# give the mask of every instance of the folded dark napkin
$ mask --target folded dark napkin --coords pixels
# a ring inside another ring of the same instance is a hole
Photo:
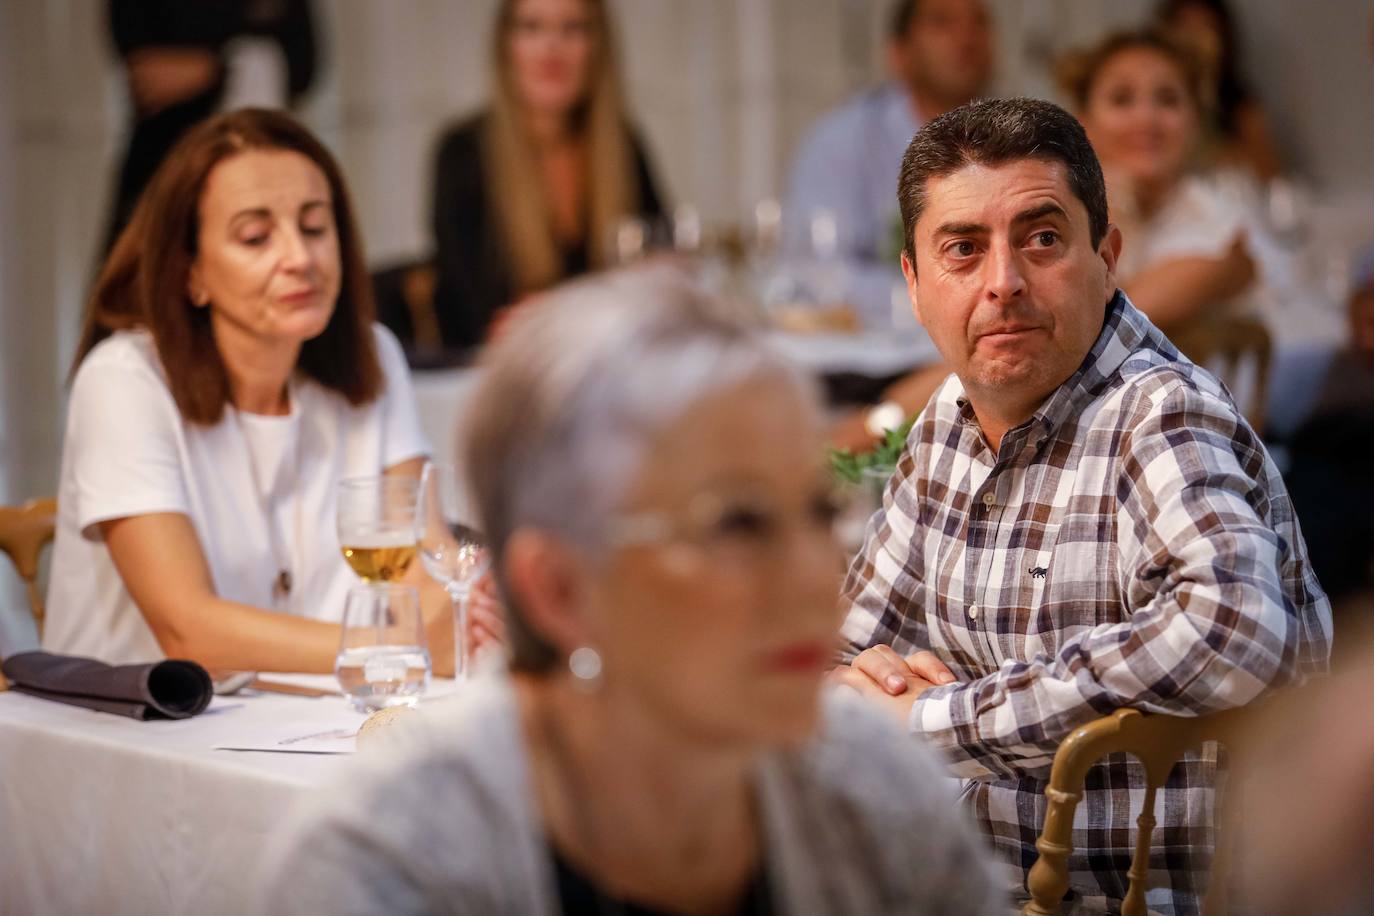
[[[54,701],[142,720],[162,718],[178,719],[191,717],[205,710],[213,696],[212,681],[207,671],[197,663],[183,660],[167,660],[151,663],[113,666],[94,659],[33,651],[12,655],[0,664],[0,668],[15,690]]]

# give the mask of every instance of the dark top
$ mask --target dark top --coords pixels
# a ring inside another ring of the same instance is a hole
[[[572,867],[561,855],[553,851],[556,874],[557,896],[564,916],[672,916],[671,911],[648,907],[611,896],[603,891],[586,876]],[[772,916],[775,910],[764,872],[761,868],[752,879],[738,905],[728,916]]]
[[[432,220],[437,271],[434,305],[443,343],[446,348],[472,347],[481,343],[494,313],[516,298],[511,268],[487,192],[481,147],[485,118],[481,114],[457,124],[442,137],[435,162]],[[662,216],[664,209],[642,143],[632,132],[630,137],[640,214],[649,220]],[[569,278],[588,271],[590,265],[588,232],[581,244],[563,251],[563,278]]]
[[[144,187],[173,145],[192,126],[216,112],[221,102],[228,72],[222,51],[229,42],[240,36],[266,37],[279,43],[286,61],[287,95],[294,102],[310,85],[317,69],[317,51],[309,0],[108,0],[109,31],[118,55],[125,59],[138,50],[149,48],[189,48],[210,50],[219,59],[215,75],[203,91],[145,117],[133,110],[128,149],[121,166],[105,247],[107,251],[127,221]]]

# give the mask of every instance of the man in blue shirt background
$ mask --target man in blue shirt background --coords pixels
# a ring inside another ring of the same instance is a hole
[[[841,268],[840,294],[868,329],[892,329],[896,309],[910,310],[899,265],[902,237],[896,190],[901,160],[912,137],[924,123],[983,94],[993,72],[993,28],[982,0],[898,0],[893,9],[887,51],[890,79],[864,91],[822,119],[808,132],[793,165],[784,212],[784,246],[789,259],[834,259]],[[903,387],[918,389],[884,397],[919,408],[946,373],[940,368],[910,378]],[[937,366],[941,358],[925,332],[911,321],[906,332],[913,337],[912,366]],[[861,447],[869,436],[859,415],[851,432],[834,431],[837,445]]]

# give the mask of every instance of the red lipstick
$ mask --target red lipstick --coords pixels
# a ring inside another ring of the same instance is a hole
[[[823,642],[800,642],[768,652],[763,657],[763,665],[766,670],[779,673],[818,673],[824,670],[832,659],[832,647]]]

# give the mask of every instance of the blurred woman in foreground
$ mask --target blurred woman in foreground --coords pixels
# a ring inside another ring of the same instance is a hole
[[[625,216],[661,217],[663,209],[643,147],[630,128],[621,93],[612,23],[604,0],[502,0],[493,30],[491,96],[486,109],[452,128],[441,141],[435,167],[432,215],[437,262],[435,309],[443,345],[452,348],[481,344],[499,310],[570,277],[613,264],[616,227]]]
[[[817,403],[810,384],[762,343],[688,290],[662,278],[622,275],[561,292],[527,313],[489,352],[466,432],[470,476],[507,604],[512,676],[473,684],[461,697],[397,727],[393,753],[360,760],[344,791],[319,796],[270,854],[269,911],[281,913],[992,913],[999,909],[988,873],[935,765],[917,744],[890,730],[859,704],[820,695],[823,672],[833,659],[842,558],[831,535],[830,485],[822,467]]]

